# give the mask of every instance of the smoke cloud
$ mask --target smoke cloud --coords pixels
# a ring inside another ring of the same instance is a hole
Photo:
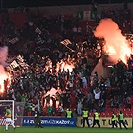
[[[104,47],[104,52],[105,52],[109,55],[114,55],[109,57],[115,62],[119,61],[117,60],[122,60],[126,65],[127,63],[127,56],[130,56],[131,52],[131,49],[127,41],[125,36],[123,36],[120,29],[119,28],[118,24],[113,21],[112,19],[106,18],[107,19],[102,19],[94,32],[94,35],[99,38],[104,38],[105,42]]]
[[[6,46],[2,47],[0,47],[0,64],[3,66],[7,65],[6,60],[7,62],[8,51],[8,47]]]

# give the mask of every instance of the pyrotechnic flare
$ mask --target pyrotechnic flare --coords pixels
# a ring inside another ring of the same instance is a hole
[[[8,53],[8,47],[4,46],[6,47],[0,47],[0,93],[3,93],[5,88],[4,83],[4,81],[6,81],[8,77],[8,75],[6,71],[4,69],[4,65],[5,67]]]
[[[131,49],[127,40],[126,41],[126,37],[122,35],[121,30],[119,28],[118,24],[113,21],[112,19],[106,18],[107,19],[102,19],[94,32],[94,35],[99,38],[104,38],[105,42],[104,48],[104,52],[105,52],[109,55],[113,55],[115,56],[111,56],[112,60],[115,62],[119,61],[117,60],[122,60],[126,65],[127,63],[127,56],[128,58],[131,54]]]

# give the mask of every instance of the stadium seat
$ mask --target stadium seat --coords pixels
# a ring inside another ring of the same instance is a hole
[[[90,112],[89,115],[89,117],[93,117],[94,116],[94,112]]]
[[[111,117],[112,115],[112,113],[110,112],[105,112],[105,116],[107,117]]]
[[[105,117],[105,112],[103,112],[99,115],[102,117]]]
[[[129,112],[128,114],[128,118],[129,116],[130,118],[133,117],[133,113],[131,112]]]

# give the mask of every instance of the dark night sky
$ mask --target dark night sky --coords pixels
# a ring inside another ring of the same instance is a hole
[[[0,0],[1,1],[0,5],[2,2],[2,7],[4,8],[8,8],[21,6],[30,7],[34,7],[49,6],[54,6],[69,5],[78,5],[91,4],[93,0]],[[124,3],[126,1],[130,2],[130,3],[132,2],[133,4],[133,0],[99,0],[95,0],[97,3],[102,4],[109,3],[109,2],[110,1],[110,3]]]

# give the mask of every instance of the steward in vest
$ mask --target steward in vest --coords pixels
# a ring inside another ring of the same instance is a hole
[[[83,119],[83,127],[85,127],[85,120],[88,126],[89,128],[90,126],[88,120],[88,110],[86,109],[84,109],[82,113]]]
[[[67,111],[66,109],[66,118],[72,118],[72,112],[69,108]]]
[[[93,124],[92,128],[97,124],[100,129],[99,118],[99,114],[96,110],[94,114]]]
[[[124,115],[121,110],[118,117],[120,128],[121,129],[122,129],[121,124],[123,124],[124,128],[127,129],[127,128],[124,122]]]
[[[112,127],[113,129],[115,125],[117,128],[116,119],[116,115],[113,111],[112,116],[112,120],[111,118],[112,122]]]

